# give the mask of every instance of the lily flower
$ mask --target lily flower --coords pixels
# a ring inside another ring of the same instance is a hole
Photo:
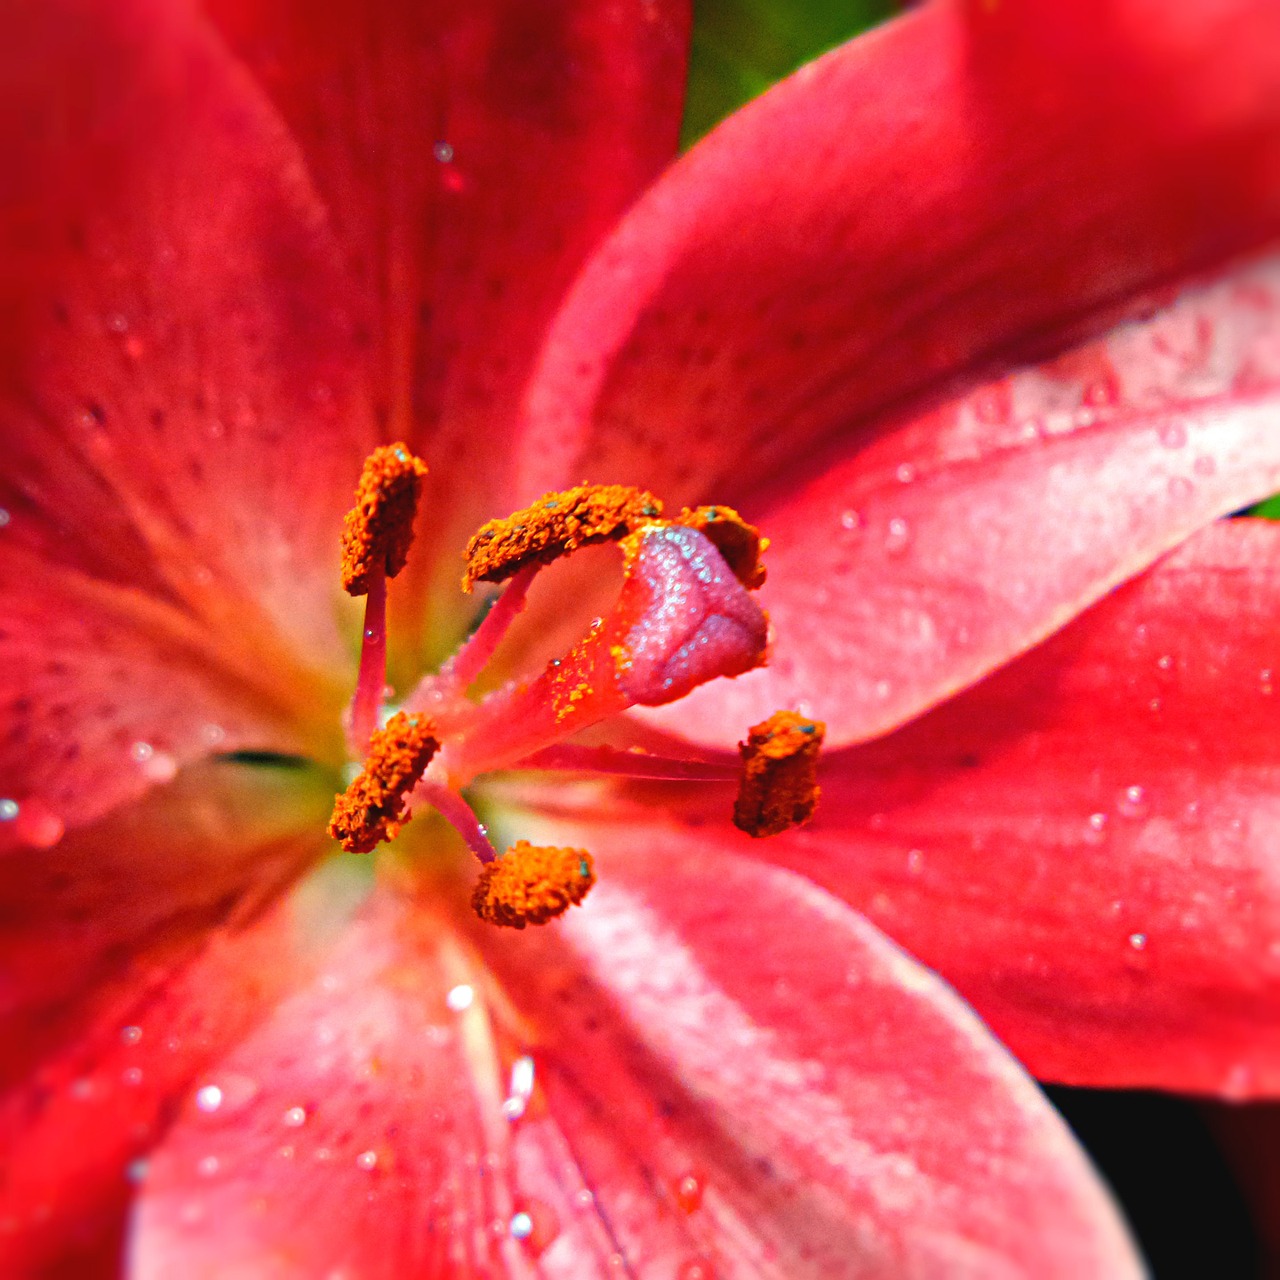
[[[11,1275],[245,1276],[1133,1276],[1142,1269],[1106,1191],[1024,1070],[1049,1080],[1273,1097],[1280,1085],[1280,895],[1274,870],[1280,528],[1221,519],[1280,488],[1280,12],[1263,0],[968,3],[936,0],[802,69],[674,162],[689,21],[680,0],[520,2],[48,0],[12,12],[0,58],[6,162],[0,205],[0,919],[0,1269]]]

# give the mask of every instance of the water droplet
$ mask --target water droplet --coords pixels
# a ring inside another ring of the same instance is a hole
[[[139,1067],[131,1067],[124,1070],[121,1077],[123,1084],[130,1087],[135,1087],[141,1084],[143,1077],[143,1073]]]
[[[225,730],[218,724],[210,722],[204,725],[201,730],[201,736],[203,741],[207,746],[216,747],[224,741],[226,736]]]
[[[1101,812],[1096,812],[1089,815],[1087,822],[1088,829],[1085,834],[1086,843],[1093,844],[1101,843],[1108,824],[1108,814]]]
[[[109,330],[114,333],[122,334],[128,331],[128,318],[122,313],[117,312],[110,315],[107,319],[106,323]]]
[[[4,798],[0,800],[0,821],[6,822],[15,820],[19,816],[20,810],[20,806],[16,801],[10,798]]]
[[[472,1005],[474,998],[474,992],[472,986],[465,984],[461,984],[450,989],[446,996],[447,1007],[454,1012],[464,1011]]]
[[[1148,942],[1147,935],[1141,932],[1134,932],[1128,935],[1128,945],[1136,952],[1141,952],[1145,951]]]
[[[154,749],[150,743],[143,741],[135,741],[130,748],[130,756],[133,761],[140,764],[146,763],[153,757]]]
[[[1156,665],[1159,670],[1169,672],[1174,666],[1174,660],[1171,654],[1164,654],[1157,659]]]
[[[842,511],[839,520],[841,528],[849,532],[854,532],[863,527],[863,520],[861,514],[855,509],[849,508]]]
[[[197,1165],[197,1169],[201,1176],[208,1177],[214,1176],[219,1172],[221,1165],[219,1158],[215,1155],[209,1155],[200,1159]]]
[[[440,163],[445,164],[452,162],[454,155],[454,149],[452,145],[445,141],[440,141],[435,143],[432,150],[434,158]]]
[[[911,538],[911,531],[909,523],[901,517],[893,517],[888,521],[885,540],[885,549],[890,554],[901,554],[907,547]]]
[[[553,1209],[548,1205],[533,1198],[517,1206],[509,1227],[512,1237],[520,1241],[527,1252],[536,1258],[543,1253],[559,1234],[559,1220]]]
[[[301,1106],[294,1106],[285,1111],[282,1118],[284,1124],[289,1127],[300,1127],[306,1123],[308,1117],[305,1108]]]
[[[1264,668],[1259,673],[1259,688],[1262,695],[1267,696],[1272,694],[1274,690],[1273,681],[1273,670],[1269,668]]]
[[[221,1088],[215,1085],[206,1085],[197,1090],[195,1097],[195,1104],[200,1111],[210,1114],[215,1113],[222,1106],[223,1098],[223,1092]]]
[[[141,1027],[134,1025],[129,1025],[122,1028],[120,1035],[121,1039],[124,1044],[129,1046],[136,1045],[141,1040],[143,1033]]]
[[[1149,710],[1154,713],[1157,713],[1161,711],[1163,706],[1162,699],[1158,697],[1154,697],[1148,702]]]
[[[575,1202],[579,1207],[588,1208],[593,1205],[595,1200],[594,1194],[588,1187],[584,1187],[575,1193]]]
[[[1160,443],[1166,448],[1175,449],[1180,448],[1187,443],[1187,433],[1185,424],[1175,421],[1163,425],[1159,430]]]
[[[914,876],[918,876],[922,872],[924,853],[919,849],[912,849],[908,851],[906,858],[906,864],[908,873]]]
[[[360,1169],[368,1171],[375,1169],[378,1163],[378,1155],[376,1151],[372,1150],[367,1150],[356,1156],[356,1164]]]
[[[691,1214],[701,1206],[704,1192],[704,1185],[702,1180],[696,1172],[688,1172],[678,1179],[675,1188],[675,1195],[676,1201],[681,1210],[687,1214]]]
[[[1125,788],[1119,795],[1116,805],[1117,811],[1126,818],[1136,819],[1145,817],[1149,812],[1149,804],[1145,789],[1140,785],[1134,784]]]
[[[11,517],[10,512],[4,508],[0,508],[0,528],[4,528],[10,523]]]
[[[916,474],[916,468],[913,464],[904,462],[897,467],[895,473],[897,479],[900,483],[905,484],[911,483],[915,478]]]
[[[704,1257],[697,1257],[687,1260],[681,1265],[677,1274],[677,1280],[715,1280],[715,1272],[713,1264]]]
[[[140,1157],[129,1162],[125,1168],[125,1177],[128,1182],[134,1185],[139,1185],[145,1180],[149,1169],[149,1160]]]

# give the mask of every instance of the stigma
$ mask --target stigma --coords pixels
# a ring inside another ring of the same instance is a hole
[[[672,703],[710,680],[735,677],[766,663],[768,621],[752,594],[764,581],[766,540],[730,506],[703,506],[666,518],[662,502],[650,492],[621,485],[584,485],[544,495],[529,507],[481,526],[466,548],[460,586],[468,592],[479,583],[506,584],[478,627],[436,675],[428,676],[380,730],[385,676],[385,582],[406,563],[425,465],[400,444],[375,451],[367,463],[344,527],[343,584],[349,591],[369,594],[360,675],[348,720],[349,743],[364,767],[336,801],[328,832],[349,852],[367,853],[396,835],[415,810],[432,808],[452,824],[482,865],[472,898],[473,911],[489,924],[520,929],[549,922],[585,899],[596,877],[591,855],[584,849],[537,846],[520,839],[500,854],[463,794],[478,778],[503,770],[551,770],[727,784],[736,776],[740,787],[733,821],[751,836],[774,835],[811,817],[819,794],[815,779],[823,726],[786,711],[751,729],[736,767],[715,756],[683,761],[573,742],[579,734],[634,707]],[[540,569],[586,546],[617,543],[623,565],[617,602],[559,659],[478,699],[468,694],[521,609]]]

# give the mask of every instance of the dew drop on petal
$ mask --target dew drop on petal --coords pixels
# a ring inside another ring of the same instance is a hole
[[[855,509],[849,508],[842,511],[839,520],[841,528],[848,532],[855,532],[863,526],[863,520],[861,514]]]
[[[697,1257],[687,1260],[681,1265],[677,1273],[677,1280],[715,1280],[715,1271],[712,1263],[704,1257]]]
[[[1259,673],[1259,689],[1261,694],[1265,696],[1271,695],[1274,689],[1273,680],[1273,670],[1270,668],[1264,668]]]
[[[151,760],[155,750],[150,743],[143,741],[135,741],[130,748],[130,757],[135,763],[144,764]]]
[[[19,816],[20,808],[19,803],[10,798],[0,798],[0,821],[5,822],[10,822],[15,820]]]
[[[509,1228],[511,1236],[521,1242],[525,1250],[535,1258],[541,1255],[559,1235],[560,1227],[558,1216],[550,1206],[536,1199],[529,1199],[518,1206],[510,1221]]]
[[[676,1201],[681,1210],[687,1214],[693,1213],[701,1206],[704,1192],[703,1182],[697,1173],[690,1171],[679,1178],[675,1186],[675,1195]]]
[[[908,873],[913,876],[917,876],[921,873],[923,866],[923,852],[919,849],[912,849],[908,851],[906,858],[906,865]]]
[[[886,528],[885,547],[886,552],[892,555],[900,554],[905,551],[911,540],[911,529],[908,521],[901,517],[894,517],[889,520]]]
[[[472,986],[465,984],[460,984],[450,989],[446,996],[446,1004],[449,1009],[455,1012],[463,1012],[472,1005],[474,998],[474,992]]]
[[[130,1087],[136,1087],[142,1083],[143,1077],[143,1073],[139,1067],[129,1067],[122,1072],[121,1079],[123,1084]]]
[[[1135,952],[1142,952],[1146,949],[1148,940],[1146,934],[1139,932],[1133,932],[1128,937],[1128,944]]]
[[[136,1045],[142,1038],[143,1033],[141,1027],[134,1025],[128,1025],[121,1029],[120,1038],[124,1044],[129,1046]]]
[[[129,1162],[125,1168],[125,1178],[131,1185],[140,1185],[146,1178],[149,1168],[149,1161],[145,1158],[140,1157]]]
[[[1128,786],[1122,791],[1117,799],[1116,807],[1118,812],[1126,818],[1137,819],[1145,817],[1149,812],[1149,802],[1144,788],[1136,783]]]
[[[0,528],[4,528],[10,523],[11,517],[10,512],[4,508],[0,508]]]
[[[196,1108],[207,1114],[213,1114],[221,1108],[223,1101],[223,1091],[219,1086],[210,1084],[203,1086],[197,1090],[195,1097]]]
[[[288,1127],[300,1127],[306,1123],[307,1118],[307,1111],[301,1106],[294,1106],[285,1111],[282,1118],[284,1124]]]
[[[916,469],[914,465],[910,463],[902,463],[896,468],[895,475],[899,483],[906,484],[910,483],[915,479],[916,473]]]
[[[209,1155],[201,1158],[197,1165],[197,1169],[201,1176],[208,1177],[214,1176],[219,1172],[221,1165],[219,1158],[215,1155]]]
[[[441,140],[435,143],[432,149],[433,156],[440,163],[444,164],[452,162],[454,155],[454,149],[452,145],[446,141]]]
[[[370,1149],[360,1153],[356,1158],[356,1163],[359,1168],[363,1170],[370,1171],[376,1168],[378,1163],[378,1156],[376,1151]]]

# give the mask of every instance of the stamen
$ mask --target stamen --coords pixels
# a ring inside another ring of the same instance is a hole
[[[465,551],[466,567],[462,581],[463,589],[469,592],[477,581],[501,582],[529,564],[547,564],[586,545],[616,540],[660,516],[663,504],[651,494],[628,486],[584,484],[565,491],[545,493],[536,503],[506,518],[488,521],[471,539]]]
[[[444,664],[439,673],[439,680],[451,683],[456,689],[464,690],[477,679],[514,621],[525,608],[528,590],[539,568],[538,564],[531,564],[516,573],[475,630],[456,653]]]
[[[702,533],[713,543],[737,578],[749,590],[758,589],[766,580],[766,570],[760,558],[769,545],[769,539],[760,537],[758,528],[745,522],[734,508],[722,506],[704,506],[693,509],[685,508],[674,523],[695,529]]]
[[[816,780],[817,762],[826,726],[790,711],[777,711],[768,720],[750,728],[748,740],[739,746],[742,765],[740,787],[733,817],[735,825],[754,838],[775,835],[808,821],[815,809],[820,793]]]
[[[393,839],[398,833],[405,816],[405,798],[418,782],[439,747],[433,722],[426,716],[412,717],[402,711],[391,718],[385,727],[372,734],[363,770],[336,800],[327,832],[349,852],[371,852],[380,841]]]
[[[473,893],[472,906],[480,918],[490,923],[522,929],[529,924],[542,924],[563,913],[571,906],[582,902],[595,880],[592,858],[586,850],[534,846],[525,841],[516,841],[500,859],[483,867]]]
[[[411,454],[404,443],[376,448],[365,461],[355,495],[355,507],[345,516],[342,541],[342,584],[347,593],[357,596],[368,593],[371,573],[379,569],[394,578],[404,566],[413,535],[413,526],[427,465]]]
[[[366,576],[367,591],[360,663],[350,714],[350,745],[353,755],[363,754],[377,725],[386,684],[386,574],[381,565],[374,565]]]
[[[715,761],[688,759],[675,759],[640,750],[621,750],[608,746],[589,746],[569,743],[552,745],[535,752],[517,763],[516,768],[588,774],[602,774],[639,779],[712,782],[735,780],[740,774],[740,766]]]
[[[431,805],[453,826],[482,864],[493,863],[498,857],[497,851],[488,839],[487,832],[465,800],[445,784],[424,779],[413,791],[410,802],[416,807],[425,804]]]

